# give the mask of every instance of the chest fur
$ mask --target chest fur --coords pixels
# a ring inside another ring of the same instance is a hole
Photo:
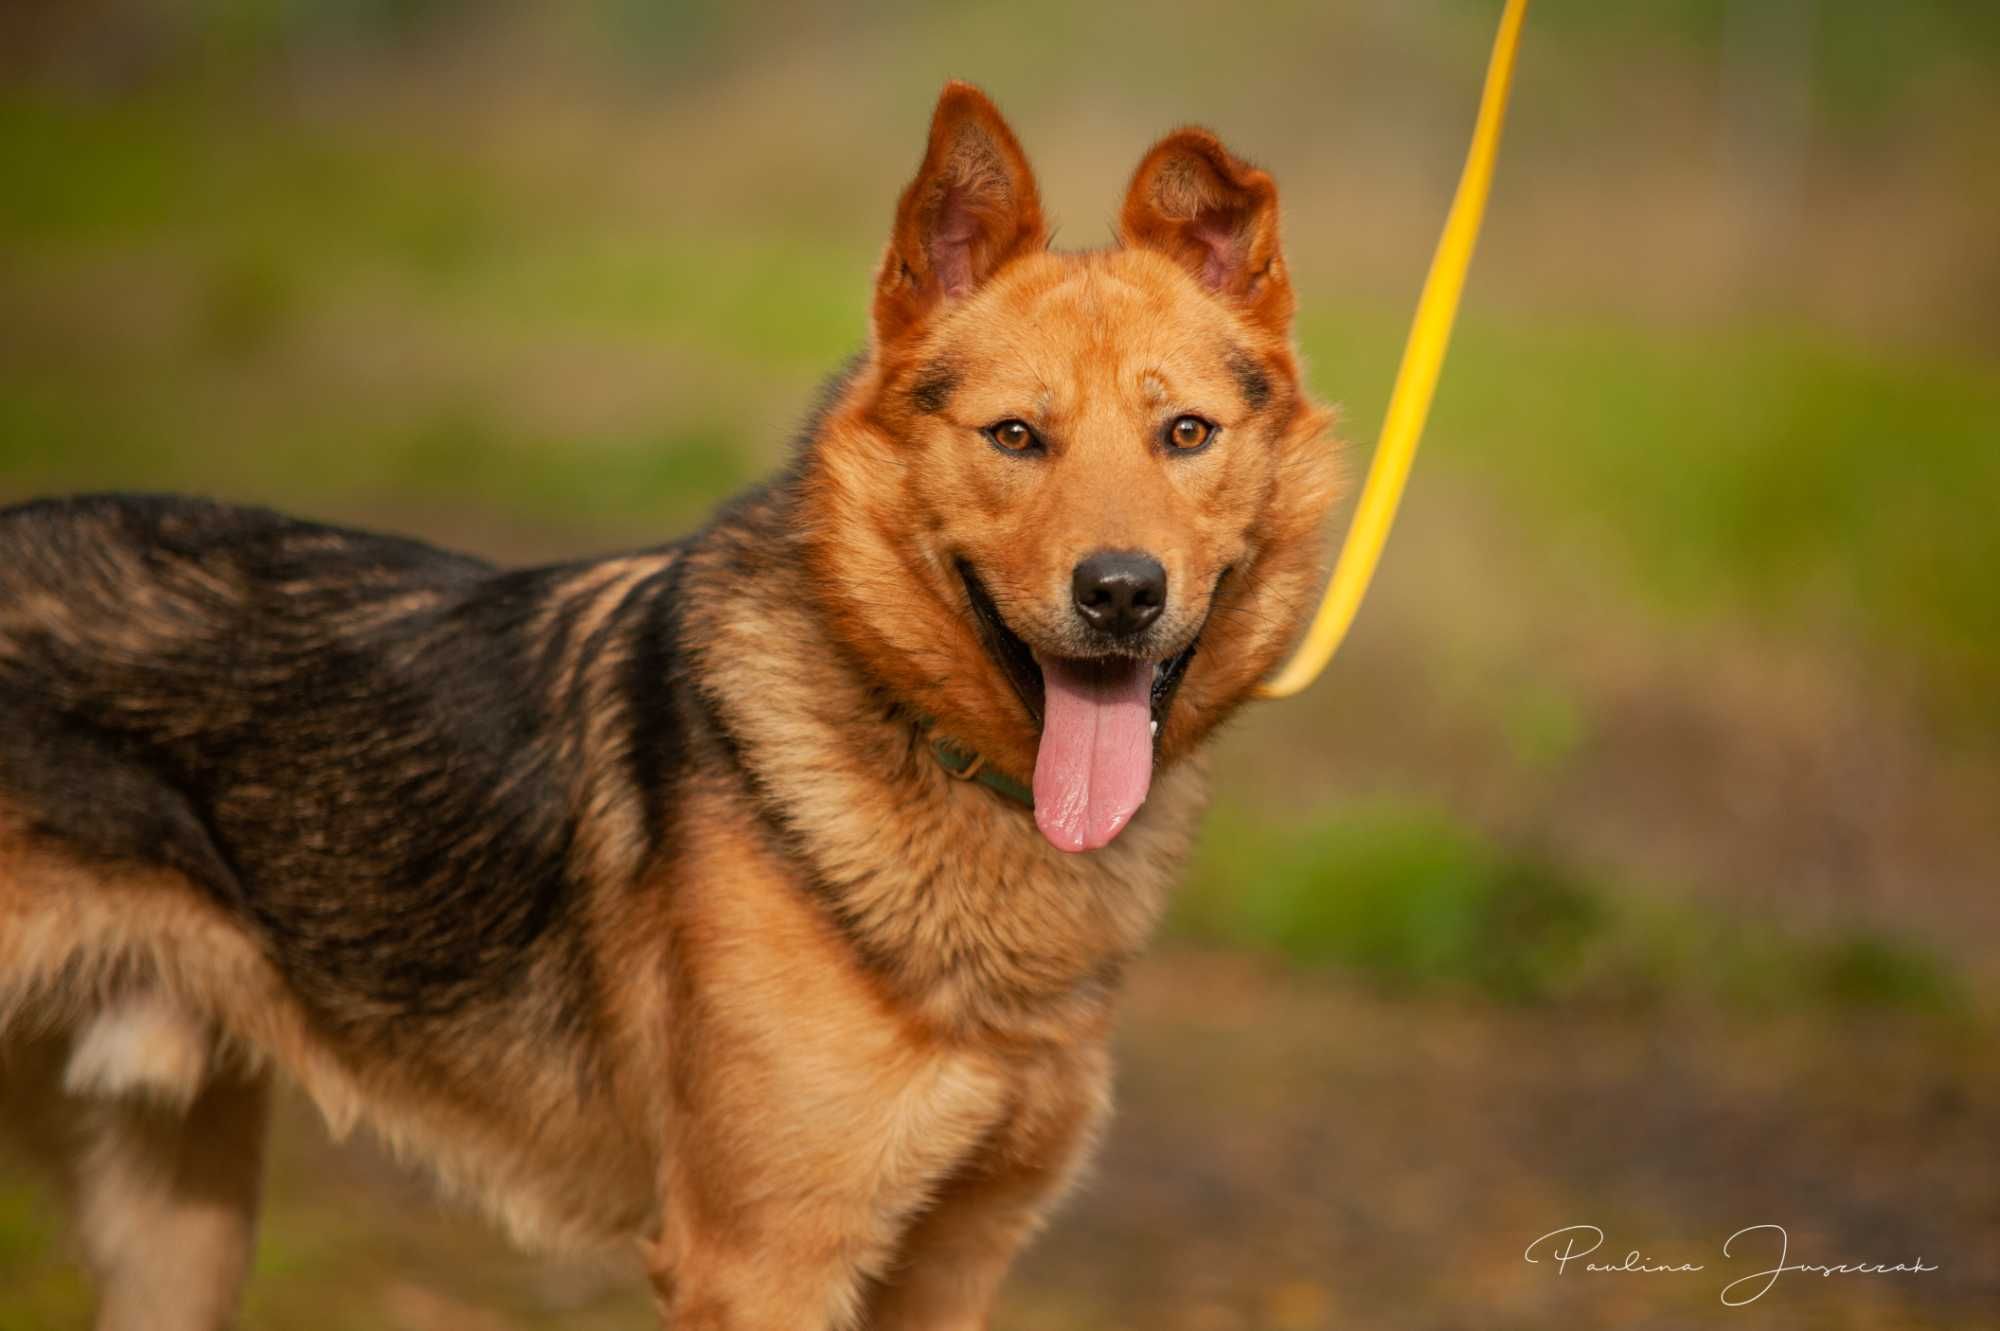
[[[845,1201],[890,1229],[923,1203],[938,1183],[988,1151],[1028,1149],[1079,1103],[1100,1099],[1107,1004],[1072,1017],[1059,1040],[985,1030],[973,1034],[942,1030],[898,994],[896,978],[876,973],[820,902],[800,890],[790,866],[767,847],[750,814],[717,794],[690,801],[682,854],[674,865],[670,966],[675,978],[667,1016],[671,1094],[668,1131],[668,1196],[741,1199],[763,1186]]]

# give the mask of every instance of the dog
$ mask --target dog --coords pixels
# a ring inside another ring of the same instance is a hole
[[[1142,157],[1107,250],[1054,252],[1027,158],[980,90],[946,86],[875,280],[868,347],[828,388],[789,465],[680,543],[595,561],[509,571],[419,543],[186,498],[109,495],[32,502],[0,513],[0,1074],[9,1128],[59,1167],[109,1331],[212,1328],[230,1320],[251,1253],[269,1085],[280,1074],[300,1086],[338,1135],[362,1124],[541,1249],[637,1243],[665,1326],[703,1328],[979,1328],[1008,1267],[1088,1161],[1109,1112],[1108,1036],[1121,977],[1159,918],[1205,802],[1201,747],[1297,638],[1324,567],[1323,520],[1338,487],[1330,414],[1302,384],[1274,182],[1199,128],[1171,132]]]

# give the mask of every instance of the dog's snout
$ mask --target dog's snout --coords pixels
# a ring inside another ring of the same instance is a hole
[[[1094,554],[1077,563],[1073,575],[1073,596],[1076,609],[1085,622],[1097,629],[1116,636],[1128,636],[1142,631],[1159,617],[1166,599],[1166,573],[1160,563],[1149,555],[1134,551],[1107,551]]]

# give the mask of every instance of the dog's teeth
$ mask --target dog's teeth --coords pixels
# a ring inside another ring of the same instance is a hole
[[[1153,719],[1150,724],[1151,728],[1150,732],[1152,736],[1157,737],[1159,730],[1159,720]]]

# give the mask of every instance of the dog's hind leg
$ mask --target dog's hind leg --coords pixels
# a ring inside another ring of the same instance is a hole
[[[222,1038],[214,1014],[231,994],[259,993],[254,945],[217,897],[227,881],[204,886],[185,870],[142,858],[143,844],[199,824],[186,805],[146,774],[75,742],[37,752],[46,763],[20,762],[22,735],[36,736],[35,716],[0,697],[0,985],[0,1121],[62,1182],[84,1258],[99,1285],[99,1331],[211,1331],[229,1324],[248,1265],[257,1207],[268,1100],[268,1071],[249,1063],[248,1046]],[[52,769],[89,777],[89,797],[35,786]],[[123,807],[138,830],[109,833],[88,821]]]
[[[268,1103],[268,1074],[216,1069],[183,1109],[151,1097],[124,1095],[79,1100],[69,1163],[77,1226],[85,1256],[100,1289],[97,1331],[214,1331],[230,1323],[248,1268],[254,1235]]]

